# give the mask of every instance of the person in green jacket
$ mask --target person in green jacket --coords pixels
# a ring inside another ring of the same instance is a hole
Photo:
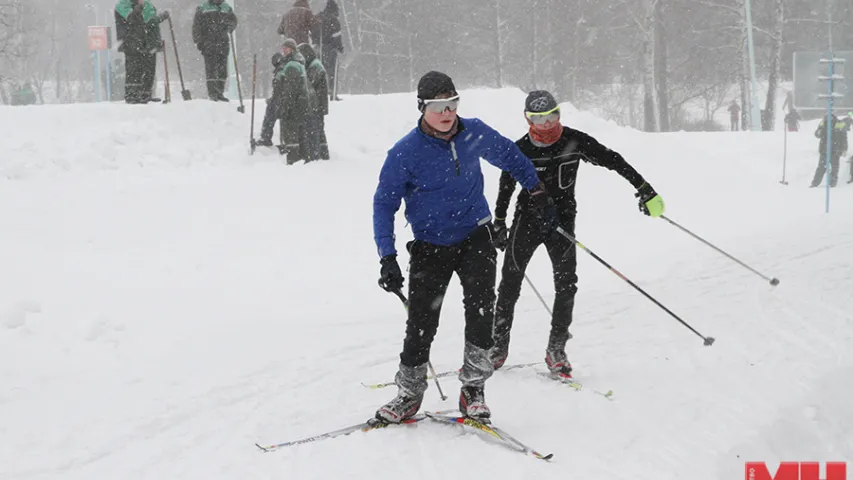
[[[116,36],[120,44],[118,50],[125,54],[125,102],[131,104],[145,104],[152,100],[156,68],[156,53],[162,50],[161,43],[160,23],[169,17],[169,12],[165,11],[158,15],[156,9],[149,0],[119,0],[115,7]]]
[[[304,58],[307,66],[307,75],[310,101],[308,133],[312,158],[326,160],[330,159],[323,117],[329,113],[329,102],[327,80],[327,74],[313,47],[306,43],[302,43],[297,48]]]
[[[25,82],[23,86],[14,90],[11,96],[11,106],[22,106],[35,104],[37,100],[36,95],[29,82]]]
[[[298,51],[296,42],[292,39],[286,39],[283,44],[281,52],[284,56],[283,66],[276,75],[274,85],[273,100],[280,120],[281,153],[287,153],[287,165],[292,164],[300,160],[311,161],[308,133],[310,103],[308,83],[305,66],[305,59]]]
[[[227,74],[227,65],[230,48],[230,40],[229,35],[236,29],[238,22],[232,7],[223,0],[205,0],[196,10],[193,22],[192,32],[193,40],[204,59],[208,96],[212,101],[229,101],[224,95],[224,91]]]
[[[827,149],[829,149],[831,171],[829,180],[831,188],[837,185],[839,173],[840,159],[846,151],[848,147],[848,132],[851,126],[851,122],[846,119],[840,119],[833,114],[831,116],[832,135],[831,145],[827,145],[827,136],[826,117],[824,116],[815,132],[815,137],[820,139],[819,146],[819,161],[810,187],[813,188],[819,186],[826,173],[826,163]]]

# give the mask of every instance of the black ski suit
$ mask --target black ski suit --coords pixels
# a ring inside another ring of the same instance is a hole
[[[225,100],[224,91],[227,74],[227,62],[230,49],[230,39],[229,34],[235,30],[238,22],[231,6],[226,2],[215,0],[207,0],[196,9],[193,21],[192,32],[193,40],[204,58],[208,95],[211,100]]]
[[[518,195],[514,217],[510,230],[502,268],[502,274],[495,311],[495,339],[508,336],[512,327],[515,305],[518,300],[527,265],[540,244],[544,243],[552,262],[555,288],[552,323],[547,351],[562,351],[568,339],[578,279],[576,271],[576,246],[557,232],[543,239],[539,217],[527,191],[523,190]],[[555,143],[546,146],[535,144],[528,133],[516,142],[523,153],[532,160],[539,176],[556,205],[561,227],[573,236],[576,212],[575,185],[580,160],[615,171],[637,188],[644,184],[644,178],[617,153],[602,145],[589,134],[563,126],[563,133]],[[504,220],[517,182],[505,173],[500,176],[500,187],[495,209],[496,220]]]

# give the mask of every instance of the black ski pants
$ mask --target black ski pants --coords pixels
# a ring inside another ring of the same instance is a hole
[[[153,88],[156,69],[156,55],[133,53],[125,53],[125,66],[126,70],[125,81],[125,101],[128,103],[135,103],[146,102],[150,100]]]
[[[457,273],[462,285],[465,316],[465,341],[486,350],[493,346],[492,332],[493,328],[496,272],[496,250],[491,239],[491,225],[484,225],[477,228],[468,238],[453,246],[441,246],[417,240],[409,243],[410,259],[408,316],[405,339],[400,357],[402,364],[411,367],[422,365],[429,360],[430,348],[437,330],[444,297],[453,273]]]
[[[495,312],[495,338],[509,335],[513,323],[515,306],[519,297],[526,269],[536,249],[544,243],[552,263],[555,292],[548,349],[562,351],[569,336],[569,330],[572,320],[575,295],[577,291],[576,245],[555,231],[545,239],[541,232],[541,222],[536,214],[528,209],[521,209],[516,211],[508,240],[502,268],[502,276],[498,291],[498,297]],[[561,212],[560,226],[574,237],[574,215]]]
[[[205,70],[207,84],[208,98],[215,100],[224,96],[225,83],[227,78],[227,63],[228,57],[227,53],[225,55],[217,54],[204,54]]]
[[[834,187],[837,184],[840,167],[840,152],[833,151],[829,154],[831,155],[830,162],[831,169],[830,178],[830,185]],[[819,186],[826,173],[826,154],[825,152],[819,155],[819,161],[813,179],[811,186]]]

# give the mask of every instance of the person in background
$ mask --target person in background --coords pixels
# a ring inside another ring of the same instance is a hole
[[[273,146],[272,138],[275,124],[279,118],[277,107],[281,102],[280,99],[283,94],[280,88],[281,84],[275,80],[284,66],[285,62],[285,56],[282,52],[277,52],[272,56],[271,61],[273,68],[273,89],[272,96],[267,100],[267,104],[261,130],[261,137],[255,145],[269,147]]]
[[[305,66],[305,59],[298,51],[296,42],[292,39],[286,39],[282,45],[283,63],[275,78],[275,88],[279,93],[275,99],[275,107],[280,119],[281,153],[287,155],[287,165],[292,164],[300,160],[311,161],[310,142],[308,138],[309,112],[310,106],[309,89]]]
[[[832,113],[830,123],[832,130],[831,139],[832,145],[827,145],[827,135],[826,116],[823,117],[815,132],[815,137],[820,139],[819,148],[819,161],[810,187],[815,187],[819,186],[826,173],[826,160],[827,150],[829,147],[830,163],[830,187],[836,187],[839,173],[840,157],[847,151],[848,145],[848,133],[853,119],[849,115],[842,121]]]
[[[279,35],[292,39],[298,44],[311,42],[311,30],[314,23],[314,16],[310,8],[307,0],[296,0],[293,6],[282,18],[278,31]]]
[[[156,53],[162,50],[160,23],[169,18],[169,12],[165,11],[158,15],[156,9],[149,0],[120,0],[115,7],[116,36],[119,43],[118,51],[123,52],[125,56],[125,101],[129,104],[145,104],[149,102],[159,100],[152,97],[156,71]]]
[[[740,108],[736,101],[733,99],[728,109],[730,116],[730,131],[739,131]]]
[[[305,59],[309,89],[310,106],[308,132],[312,159],[330,160],[329,152],[325,130],[325,123],[324,118],[328,113],[329,102],[326,72],[311,45],[304,43],[297,46],[299,51]]]
[[[227,61],[230,49],[230,34],[236,29],[238,22],[232,7],[223,0],[205,0],[196,10],[193,21],[192,30],[193,41],[204,58],[208,96],[211,101],[229,101],[224,95],[225,84],[228,73]]]
[[[339,19],[339,7],[335,0],[328,0],[324,10],[316,15],[312,32],[312,40],[315,45],[319,45],[323,66],[327,74],[329,95],[331,100],[336,101],[341,100],[337,93],[337,56],[344,52],[341,27]]]

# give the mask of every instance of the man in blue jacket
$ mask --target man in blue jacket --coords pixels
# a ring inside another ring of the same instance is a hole
[[[396,380],[398,396],[377,410],[375,419],[385,423],[398,423],[418,413],[427,385],[427,366],[431,344],[437,329],[444,295],[454,271],[462,282],[465,313],[465,336],[464,359],[459,378],[462,384],[458,406],[462,415],[484,422],[489,422],[490,412],[484,400],[484,383],[494,373],[488,354],[492,343],[496,275],[496,250],[492,242],[492,217],[484,192],[480,158],[507,172],[531,193],[546,230],[553,231],[557,224],[556,210],[532,163],[513,142],[476,118],[457,117],[459,96],[449,76],[432,70],[421,78],[418,87],[418,108],[423,113],[417,126],[391,148],[381,170],[374,198],[374,235],[381,264],[379,285],[390,293],[402,289],[404,279],[396,259],[394,217],[404,199],[406,203],[405,215],[413,230],[414,240],[407,245],[410,255],[408,320]]]

